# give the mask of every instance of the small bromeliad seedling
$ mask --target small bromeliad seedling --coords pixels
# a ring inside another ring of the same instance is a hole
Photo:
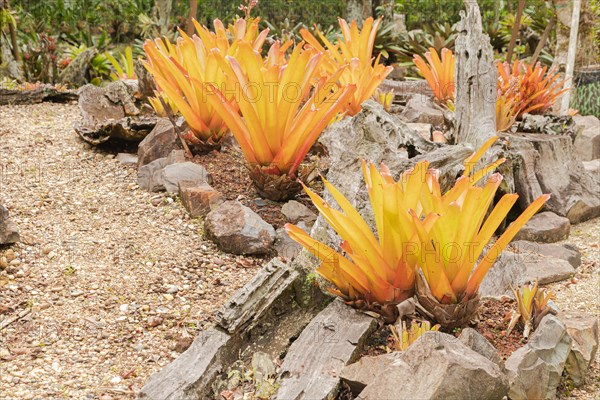
[[[517,289],[512,289],[517,302],[517,310],[513,311],[507,331],[507,336],[511,333],[515,326],[520,322],[523,326],[523,337],[528,338],[531,331],[536,329],[544,316],[548,314],[554,314],[557,312],[550,307],[548,303],[553,297],[553,293],[550,292],[546,293],[544,289],[539,287],[537,279],[534,285],[526,284]]]
[[[406,322],[402,321],[402,330],[400,333],[395,325],[390,325],[390,330],[392,334],[392,349],[396,351],[403,351],[407,350],[409,346],[422,336],[425,332],[432,331],[439,331],[440,325],[431,326],[429,321],[418,322],[412,321],[409,329],[407,327]]]

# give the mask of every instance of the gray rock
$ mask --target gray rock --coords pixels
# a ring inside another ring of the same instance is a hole
[[[4,206],[0,205],[0,245],[16,243],[20,241],[20,236],[17,228],[13,221],[9,220],[9,214],[8,209]]]
[[[587,161],[583,161],[582,163],[585,170],[595,179],[597,183],[600,181],[600,159],[595,159],[597,160]]]
[[[274,247],[278,255],[288,260],[293,260],[303,248],[300,244],[290,238],[283,227],[276,230],[276,236],[275,240]],[[307,226],[305,222],[302,221],[296,224],[296,225],[308,233],[310,230],[310,226]]]
[[[79,98],[78,103],[82,119],[73,127],[82,139],[94,145],[98,145],[113,138],[128,141],[141,141],[155,128],[158,118],[153,115],[142,115],[135,103],[135,94],[137,90],[137,81],[117,81],[110,83],[106,86],[101,88],[90,84],[84,86],[78,90]]]
[[[536,214],[522,227],[515,237],[515,240],[523,240],[546,243],[553,243],[567,238],[570,231],[570,222],[568,218],[562,217],[552,212],[547,211]]]
[[[138,144],[138,165],[140,167],[160,158],[166,157],[174,150],[178,148],[177,135],[170,120],[166,118],[159,118],[154,129]]]
[[[574,268],[578,268],[581,264],[581,254],[576,246],[567,243],[559,244],[539,243],[521,240],[510,243],[509,248],[513,249],[518,253],[525,255],[534,254],[561,259],[569,262]]]
[[[224,201],[222,194],[206,183],[198,185],[195,181],[179,181],[179,196],[184,207],[188,212],[192,218],[196,218],[207,215],[211,210],[215,208]]]
[[[176,193],[179,189],[179,182],[184,181],[193,182],[198,185],[202,185],[212,181],[212,180],[209,174],[203,166],[192,162],[180,162],[172,164],[167,164],[164,168],[161,176],[163,181],[161,181],[166,191],[170,193]]]
[[[459,340],[466,346],[485,357],[499,366],[504,370],[504,365],[503,361],[492,344],[474,329],[470,328],[464,328],[459,336]]]
[[[163,158],[160,158],[138,168],[138,173],[137,182],[140,187],[145,190],[153,192],[157,191],[164,190],[164,185],[163,185],[161,176],[163,169],[167,163],[167,157]]]
[[[404,109],[400,115],[407,123],[423,123],[430,124],[437,127],[444,125],[444,118],[443,111],[435,105],[429,96],[414,94],[408,101]]]
[[[524,114],[521,121],[517,124],[517,131],[531,133],[540,133],[550,135],[568,135],[575,139],[577,127],[572,116],[545,114]]]
[[[365,388],[358,398],[365,400],[400,399],[454,399],[458,400],[477,399],[502,399],[508,392],[508,380],[500,366],[466,346],[455,337],[439,332],[426,332],[403,353],[399,359],[391,363],[384,372]]]
[[[595,160],[600,158],[600,121],[597,117],[590,115],[586,116],[574,116],[573,119],[576,125],[577,133],[574,142],[574,147],[577,158],[583,161],[588,161]]]
[[[576,273],[574,267],[566,260],[550,256],[546,256],[531,252],[523,253],[516,253],[505,249],[483,279],[479,289],[480,295],[485,298],[498,298],[504,296],[514,297],[510,287],[517,287],[527,282],[532,282],[538,279],[540,284],[545,284],[562,280],[567,279]]]
[[[407,123],[407,126],[412,129],[419,134],[425,139],[427,140],[431,140],[431,139],[433,128],[432,124],[428,123]]]
[[[598,348],[598,336],[599,330],[597,317],[593,315],[587,315],[582,313],[572,312],[560,312],[557,316],[565,325],[568,333],[572,340],[571,350],[566,361],[565,368],[566,371],[572,379],[575,387],[579,387],[583,385],[585,381],[585,377],[589,369],[590,365],[594,359]]]
[[[273,399],[278,400],[322,400],[335,398],[339,387],[339,374],[346,364],[357,358],[366,339],[376,326],[376,320],[369,316],[356,310],[336,299],[315,317],[306,327],[298,338],[291,345],[281,365],[278,382],[279,388]]]
[[[340,375],[341,380],[349,386],[355,397],[368,385],[374,382],[378,376],[382,375],[388,366],[400,358],[401,352],[393,352],[376,356],[367,356],[363,357],[357,362],[344,367]]]
[[[118,153],[116,157],[116,160],[125,165],[134,165],[138,163],[138,156],[134,154],[126,153]]]
[[[203,398],[209,398],[210,385],[221,369],[228,367],[219,360],[228,352],[227,347],[232,339],[228,334],[214,328],[200,333],[188,349],[172,362],[158,372],[149,377],[139,394],[138,398],[148,400],[195,400]]]
[[[288,221],[295,224],[300,221],[308,223],[313,223],[317,217],[316,213],[311,210],[306,206],[299,202],[294,200],[290,200],[283,205],[281,210],[282,214],[286,217]]]
[[[566,217],[573,223],[582,222],[600,215],[600,183],[597,178],[591,176],[584,168],[582,162],[578,160],[574,153],[571,137],[566,135],[526,134],[507,134],[506,138],[510,144],[508,151],[504,154],[509,160],[505,167],[511,170],[503,174],[508,181],[512,181],[515,192],[519,194],[518,204],[519,208],[523,209],[533,202],[536,198],[545,193],[551,194],[551,198],[545,203],[545,209]]]
[[[560,259],[541,256],[543,257],[532,257],[524,260],[525,270],[525,281],[533,282],[537,279],[541,285],[565,280],[573,276],[576,272],[572,265],[567,261]]]
[[[556,390],[559,384],[567,358],[571,350],[572,339],[569,335],[565,326],[559,319],[552,315],[546,315],[529,340],[527,344],[516,351],[506,360],[505,366],[508,371],[510,385],[509,398],[513,400],[538,399],[554,399],[556,395]]]
[[[222,251],[235,254],[264,254],[270,251],[273,242],[275,238],[275,233],[274,228],[249,208],[236,201],[226,201],[206,216],[205,227],[208,237],[215,242]]]

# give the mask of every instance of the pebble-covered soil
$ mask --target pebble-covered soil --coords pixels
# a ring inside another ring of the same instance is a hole
[[[22,235],[22,243],[9,247],[0,247],[0,399],[132,399],[148,376],[168,363],[187,347],[197,332],[212,323],[214,311],[236,290],[245,284],[263,263],[264,259],[232,256],[221,253],[203,237],[201,221],[190,219],[175,197],[143,192],[136,186],[136,167],[123,165],[114,159],[117,150],[92,148],[79,139],[71,127],[78,119],[77,105],[40,104],[32,106],[0,107],[0,203],[7,206]],[[583,265],[572,280],[550,285],[560,309],[585,311],[600,317],[600,223],[598,219],[572,227],[570,241],[581,249]],[[205,156],[200,160],[219,182],[214,185],[229,198],[238,198],[235,193],[247,191],[240,200],[278,227],[284,222],[277,209],[254,198],[246,180],[228,179],[240,174],[240,169],[229,151]],[[584,387],[575,390],[566,383],[560,388],[559,398],[597,399],[600,388],[600,352]],[[381,335],[379,347],[385,346],[386,335]]]
[[[249,280],[263,263],[262,259],[230,256],[220,252],[204,238],[200,221],[190,219],[181,204],[163,194],[149,194],[137,188],[135,167],[122,165],[113,158],[116,152],[92,148],[79,139],[72,127],[80,116],[76,105],[41,104],[32,106],[0,107],[0,203],[6,205],[22,236],[22,243],[10,247],[0,247],[0,399],[103,399],[133,398],[148,376],[178,356],[200,329],[210,323],[214,311],[232,294]]]

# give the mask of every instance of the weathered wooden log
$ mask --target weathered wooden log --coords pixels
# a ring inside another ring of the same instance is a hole
[[[497,93],[497,73],[494,64],[494,55],[489,36],[483,33],[480,11],[477,2],[465,1],[467,12],[461,11],[461,20],[458,25],[458,34],[456,40],[455,92],[456,96],[455,106],[456,124],[456,143],[469,144],[477,148],[496,133],[495,105]]]
[[[380,84],[379,89],[385,92],[390,92],[388,91],[393,90],[396,97],[413,94],[421,94],[431,96],[433,95],[433,93],[426,81],[422,80],[412,81],[399,81],[386,79]]]
[[[48,85],[32,90],[20,90],[4,89],[0,88],[0,105],[10,105],[37,104],[43,102],[49,102],[64,103],[76,100],[79,98],[75,91],[68,90],[60,91],[55,88]]]
[[[377,324],[375,319],[348,306],[338,299],[333,302],[313,319],[298,338],[290,347],[281,367],[280,378],[278,382],[279,388],[274,398],[280,400],[325,400],[335,398],[339,389],[339,375],[343,367],[357,359],[366,339],[375,328]]]
[[[291,338],[298,336],[309,322],[324,306],[317,292],[312,307],[300,307],[301,297],[312,289],[306,287],[305,277],[289,265],[274,258],[260,271],[217,312],[217,326],[201,333],[186,352],[160,371],[150,377],[140,392],[140,399],[187,399],[202,400],[212,398],[212,384],[219,374],[223,372],[237,360],[251,358],[253,352],[262,351],[276,357],[287,349]]]

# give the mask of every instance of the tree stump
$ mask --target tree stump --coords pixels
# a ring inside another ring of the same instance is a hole
[[[456,143],[472,145],[475,149],[496,133],[496,127],[495,108],[497,84],[497,74],[494,64],[493,51],[488,34],[483,33],[480,10],[476,2],[471,0],[465,0],[467,12],[461,11],[461,20],[457,27],[459,32],[456,41],[455,91],[456,95]]]

